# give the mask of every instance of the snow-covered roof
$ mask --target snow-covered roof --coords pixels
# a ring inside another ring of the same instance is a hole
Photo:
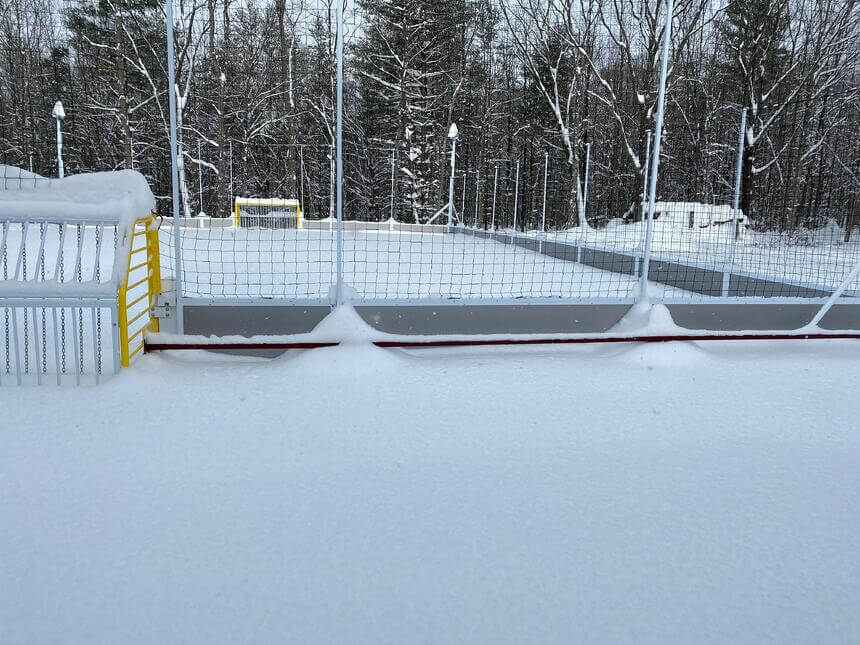
[[[23,170],[2,166],[0,170],[0,218],[59,218],[71,221],[78,219],[104,219],[129,224],[135,219],[149,215],[155,206],[155,199],[145,178],[137,171],[127,170],[81,174],[60,179],[45,179]]]
[[[20,187],[24,184],[34,185],[35,180],[46,180],[42,176],[18,167],[0,164],[0,190],[12,189]]]
[[[235,199],[235,203],[240,205],[263,206],[279,206],[283,205],[290,206],[299,206],[299,201],[293,198],[289,199],[279,198],[263,198],[241,197],[237,196]]]

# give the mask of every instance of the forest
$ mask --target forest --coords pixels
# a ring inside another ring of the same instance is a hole
[[[467,224],[511,226],[516,206],[518,227],[533,227],[540,217],[546,182],[546,224],[550,229],[577,226],[584,215],[588,224],[599,228],[615,217],[631,222],[641,217],[647,152],[653,132],[666,4],[654,0],[348,0],[345,9],[344,215],[351,219],[425,222],[448,201],[451,123],[458,125],[455,204]],[[836,222],[849,237],[860,208],[860,5],[856,0],[675,0],[657,200],[731,204],[742,112],[747,112],[740,180],[740,207],[754,228],[788,233]],[[181,202],[185,215],[228,216],[233,196],[299,197],[307,218],[324,218],[332,214],[336,6],[333,0],[174,0]],[[55,101],[62,101],[66,115],[62,123],[66,173],[134,167],[149,179],[164,214],[169,214],[170,164],[165,7],[156,0],[0,0],[0,162],[56,176]]]

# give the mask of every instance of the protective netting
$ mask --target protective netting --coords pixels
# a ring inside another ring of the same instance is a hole
[[[659,301],[729,298],[819,298],[835,288],[860,258],[856,228],[860,213],[857,51],[857,5],[846,0],[816,11],[814,2],[769,3],[769,11],[753,12],[746,3],[676,2],[652,242],[646,249],[645,190],[657,91],[664,2],[612,3],[424,0],[347,2],[344,17],[344,244],[342,258],[335,257],[335,4],[297,0],[173,2],[176,84],[168,91],[164,7],[161,3],[11,0],[0,18],[0,162],[52,177],[58,169],[57,131],[62,132],[64,166],[68,174],[122,167],[141,170],[158,196],[164,274],[174,275],[168,96],[177,96],[178,190],[185,298],[327,300],[339,266],[355,298],[388,300],[568,298],[607,300],[636,298],[644,257],[651,253],[649,296]],[[293,229],[280,217],[236,227],[231,220],[236,197],[296,199],[306,226]],[[736,163],[740,114],[745,107],[750,114],[739,174]],[[451,124],[459,133],[453,178],[450,169]],[[0,183],[51,182],[18,172]],[[763,34],[760,48],[746,48],[750,34]],[[63,100],[65,119],[55,120],[55,100]],[[739,209],[733,209],[735,187],[740,179]]]

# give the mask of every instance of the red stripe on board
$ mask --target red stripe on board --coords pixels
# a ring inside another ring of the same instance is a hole
[[[611,336],[603,336],[568,338],[503,339],[469,339],[426,341],[403,341],[399,340],[374,342],[375,346],[395,348],[442,347],[509,345],[560,344],[634,343],[700,341],[731,340],[805,340],[828,339],[860,339],[860,333],[851,333],[829,334],[824,333],[786,334],[769,333],[765,334],[704,335],[658,335],[619,337]]]
[[[145,342],[144,349],[146,353],[155,351],[174,350],[221,350],[244,349],[312,349],[339,345],[338,342],[244,342],[218,343],[170,342],[164,343],[154,342]]]
[[[566,338],[544,338],[500,339],[486,338],[441,340],[385,340],[373,341],[374,345],[383,348],[459,347],[482,346],[576,344],[629,343],[748,340],[860,340],[860,333],[807,333],[803,334],[781,333],[748,334],[710,335],[653,335],[624,337],[620,336],[601,336]],[[338,342],[331,341],[311,342],[253,342],[210,343],[178,342],[159,343],[145,342],[144,352],[171,350],[203,350],[264,349],[286,350],[295,349],[310,349],[337,346]]]

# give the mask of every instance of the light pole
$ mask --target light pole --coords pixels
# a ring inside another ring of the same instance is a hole
[[[57,157],[58,175],[61,180],[64,176],[64,166],[62,156],[62,148],[63,144],[62,139],[61,121],[66,117],[62,102],[58,100],[55,104],[52,111],[52,116],[56,121],[57,145]]]
[[[449,232],[452,228],[454,213],[454,189],[455,175],[456,153],[456,145],[459,133],[456,123],[452,123],[449,128],[448,137],[451,141],[451,158],[450,163],[451,171],[449,185],[448,213],[447,226]]]

